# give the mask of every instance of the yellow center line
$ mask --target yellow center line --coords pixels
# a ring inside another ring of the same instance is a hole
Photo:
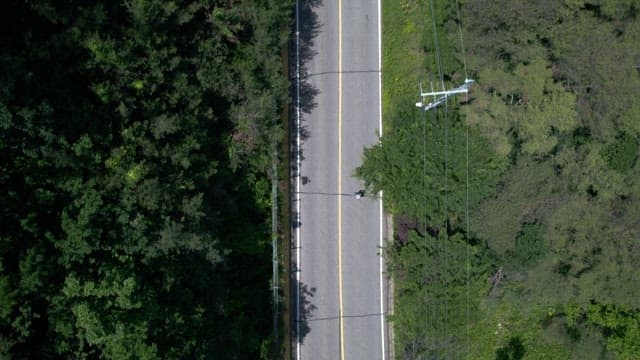
[[[338,0],[338,5],[338,66],[338,152],[338,194],[342,194],[342,89],[342,4],[342,0]],[[340,359],[344,360],[344,335],[343,302],[342,279],[342,206],[342,196],[338,196],[338,265],[339,309]]]

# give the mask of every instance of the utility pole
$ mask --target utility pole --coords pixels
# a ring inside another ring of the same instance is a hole
[[[467,78],[461,86],[454,88],[450,90],[443,91],[439,91],[423,92],[420,84],[420,96],[422,97],[422,101],[416,103],[416,107],[422,108],[426,111],[430,110],[445,102],[447,98],[453,95],[461,93],[468,93],[470,87],[475,81],[472,79]],[[431,102],[425,105],[425,97],[433,96],[434,100]]]

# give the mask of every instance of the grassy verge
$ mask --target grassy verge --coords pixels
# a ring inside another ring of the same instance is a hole
[[[402,108],[410,107],[417,101],[418,85],[417,79],[424,76],[425,70],[426,57],[422,46],[423,40],[423,29],[421,12],[415,1],[387,0],[383,2],[383,77],[383,120],[385,124],[385,128],[391,130],[394,124],[391,120]]]

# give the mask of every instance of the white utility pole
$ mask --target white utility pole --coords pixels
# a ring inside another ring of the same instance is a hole
[[[416,105],[417,107],[422,108],[427,111],[436,107],[441,104],[449,97],[456,94],[463,93],[468,93],[469,88],[475,81],[472,79],[465,79],[464,84],[456,88],[449,90],[445,91],[427,92],[422,92],[422,88],[420,91],[420,95],[423,101],[417,102]],[[430,96],[434,96],[434,100],[426,105],[424,104],[425,98]],[[436,96],[441,96],[437,99]]]

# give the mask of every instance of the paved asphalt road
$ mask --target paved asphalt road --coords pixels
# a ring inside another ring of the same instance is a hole
[[[294,340],[294,351],[299,359],[328,360],[387,359],[388,346],[386,342],[384,287],[379,247],[382,234],[382,207],[379,198],[355,198],[354,193],[362,188],[362,184],[352,176],[354,169],[361,164],[363,149],[377,142],[380,120],[379,3],[374,0],[299,0],[299,24],[300,38],[310,40],[301,45],[310,47],[314,55],[301,61],[302,76],[307,86],[318,91],[311,99],[305,97],[302,102],[312,101],[315,105],[310,111],[301,113],[301,125],[307,135],[301,141],[302,156],[294,201],[299,212],[294,259],[299,296],[294,302],[300,309],[295,327],[298,334]],[[317,34],[311,35],[311,28],[316,28]]]

